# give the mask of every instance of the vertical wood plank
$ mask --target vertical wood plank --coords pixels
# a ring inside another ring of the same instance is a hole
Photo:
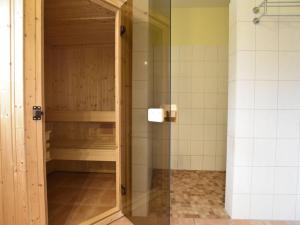
[[[116,115],[116,146],[118,146],[117,150],[116,169],[116,207],[120,209],[121,209],[121,155],[121,151],[122,141],[120,133],[122,128],[121,127],[121,106],[122,102],[121,89],[121,43],[120,38],[121,16],[121,12],[119,9],[116,13],[115,26],[115,101],[116,107],[115,105]]]
[[[27,179],[29,215],[30,224],[35,225],[42,225],[46,224],[45,184],[43,152],[43,121],[36,122],[32,120],[32,107],[35,105],[42,105],[43,99],[42,93],[43,71],[42,59],[43,55],[42,50],[43,41],[42,32],[42,7],[43,1],[39,0],[31,0],[29,1],[25,1],[25,41],[24,45],[25,55],[24,65],[25,77],[25,137],[26,158],[28,175]]]
[[[121,65],[122,76],[121,80],[122,86],[122,96],[123,98],[121,107],[122,111],[122,117],[121,122],[122,126],[121,133],[122,138],[121,153],[121,181],[122,185],[126,188],[126,195],[122,197],[122,211],[124,214],[128,214],[129,207],[131,199],[131,135],[132,113],[132,0],[128,0],[122,7],[121,12],[122,13],[121,18],[122,25],[126,26],[126,32],[122,35],[121,40],[122,45],[121,60],[122,64]]]
[[[15,166],[14,164],[13,149],[12,122],[12,110],[11,106],[12,100],[11,89],[12,85],[11,81],[12,73],[11,61],[12,57],[11,52],[11,1],[1,1],[0,4],[1,26],[0,24],[1,34],[1,41],[0,47],[1,51],[0,64],[1,71],[0,75],[1,91],[0,101],[1,103],[1,140],[2,148],[1,155],[2,163],[1,167],[2,173],[2,191],[3,193],[2,198],[3,204],[2,210],[3,220],[3,224],[15,224],[15,212],[14,179],[14,174]]]
[[[12,89],[11,94],[12,92],[12,113],[13,119],[12,125],[13,147],[13,153],[15,168],[14,178],[15,182],[15,206],[16,224],[28,224],[27,198],[26,177],[25,155],[24,134],[24,111],[23,72],[23,0],[11,0],[11,10],[12,14],[11,17],[12,23],[11,32],[12,72],[12,86],[11,84]]]

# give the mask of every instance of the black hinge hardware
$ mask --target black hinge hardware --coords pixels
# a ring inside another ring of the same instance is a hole
[[[126,195],[127,193],[126,187],[122,185],[121,186],[121,193],[122,195]]]
[[[126,32],[126,27],[123,25],[121,25],[120,30],[120,35],[123,36]]]
[[[42,107],[40,106],[33,106],[33,120],[38,121],[36,120],[41,120],[42,118],[43,113],[42,111]]]

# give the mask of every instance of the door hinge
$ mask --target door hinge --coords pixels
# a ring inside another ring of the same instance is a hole
[[[121,25],[120,30],[120,35],[123,36],[126,32],[126,27],[123,25]]]
[[[127,194],[127,190],[125,186],[121,185],[121,193],[122,195],[126,195]]]
[[[33,120],[38,121],[36,120],[41,120],[42,118],[43,113],[42,108],[41,106],[33,106]]]

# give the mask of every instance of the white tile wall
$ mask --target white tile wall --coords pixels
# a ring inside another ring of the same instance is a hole
[[[195,170],[211,170],[224,171],[226,163],[226,147],[227,125],[227,101],[228,79],[227,65],[228,63],[228,49],[224,46],[172,46],[172,104],[178,104],[178,121],[172,125],[172,169]]]
[[[226,209],[233,218],[245,219],[300,220],[300,62],[300,20],[288,18],[281,19],[275,18],[264,19],[257,26],[252,23],[254,16],[252,12],[253,5],[259,2],[254,0],[230,0],[230,21],[229,78],[228,140]]]

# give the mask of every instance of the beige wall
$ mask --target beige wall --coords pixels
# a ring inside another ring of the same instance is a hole
[[[228,53],[228,7],[211,7],[209,8],[178,8],[172,9],[172,103],[178,105],[178,121],[172,125],[172,169],[197,170],[211,170],[224,171],[226,162],[227,101]]]

